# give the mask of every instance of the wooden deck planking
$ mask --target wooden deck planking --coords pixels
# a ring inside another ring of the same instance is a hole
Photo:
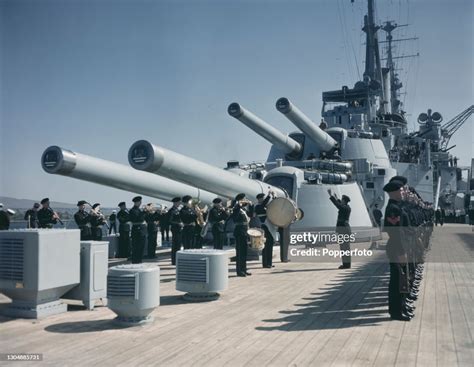
[[[167,260],[158,261],[162,269],[161,285],[162,305],[154,313],[156,322],[144,327],[117,329],[112,321],[115,315],[105,307],[99,307],[94,311],[77,310],[35,322],[28,320],[10,320],[0,316],[0,352],[36,352],[45,354],[41,365],[133,365],[260,366],[298,366],[395,365],[473,365],[472,325],[473,317],[472,247],[461,241],[474,236],[467,226],[446,226],[435,228],[433,243],[437,255],[452,262],[425,263],[425,274],[417,304],[416,316],[410,323],[387,320],[386,289],[388,281],[387,265],[379,263],[355,263],[351,270],[340,271],[331,269],[337,264],[305,263],[276,263],[274,270],[262,269],[258,262],[250,263],[254,276],[246,278],[230,278],[229,287],[218,302],[205,303],[183,303],[174,287],[174,271]],[[460,256],[466,261],[460,262]]]

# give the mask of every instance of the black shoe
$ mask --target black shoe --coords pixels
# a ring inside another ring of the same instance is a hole
[[[351,268],[350,264],[349,266],[345,265],[341,265],[337,268],[340,269],[350,269]]]
[[[410,321],[411,319],[411,318],[405,315],[398,315],[396,316],[395,315],[391,316],[392,321],[393,320],[404,321]]]
[[[248,276],[244,273],[238,273],[237,276],[240,277],[245,277]]]
[[[245,275],[250,276],[253,274],[249,272],[245,272]]]

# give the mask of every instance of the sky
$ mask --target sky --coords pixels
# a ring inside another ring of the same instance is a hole
[[[48,196],[54,200],[73,203],[80,199],[112,206],[123,200],[130,201],[134,194],[65,177],[44,173],[40,163],[41,154],[49,145],[57,145],[75,151],[128,165],[127,152],[132,143],[139,139],[148,139],[156,144],[220,167],[233,158],[243,162],[266,160],[270,144],[226,114],[230,102],[238,102],[285,133],[296,130],[274,107],[278,97],[286,96],[315,121],[321,120],[321,92],[355,84],[363,70],[364,48],[361,27],[367,3],[362,0],[279,0],[177,0],[173,1],[131,0],[0,0],[0,196],[35,199]],[[376,0],[378,22],[391,19],[410,26],[395,30],[395,37],[419,37],[413,41],[401,43],[396,53],[408,55],[420,52],[420,57],[402,59],[399,65],[407,94],[403,96],[411,127],[415,127],[418,114],[430,108],[441,113],[447,121],[473,103],[474,42],[473,37],[474,10],[472,0]],[[469,165],[474,151],[474,122],[472,117],[451,140],[460,165]]]

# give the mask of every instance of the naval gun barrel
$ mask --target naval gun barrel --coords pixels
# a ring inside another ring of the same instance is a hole
[[[272,126],[241,106],[240,104],[236,103],[229,104],[228,111],[229,115],[235,118],[264,138],[286,154],[296,154],[300,152],[302,148],[301,144]]]
[[[239,193],[245,193],[252,201],[259,193],[266,193],[271,189],[279,197],[286,197],[285,192],[277,187],[273,187],[260,181],[243,177],[192,158],[188,157],[153,144],[145,140],[141,140],[134,143],[129,150],[128,157],[130,165],[135,169],[149,172],[204,189],[209,190],[225,197],[233,197]]]
[[[189,195],[200,200],[204,203],[210,204],[217,194],[203,190],[145,172],[140,172],[128,166],[94,157],[78,153],[56,146],[50,146],[44,152],[41,159],[41,163],[44,170],[48,173],[61,175],[120,189],[153,197],[169,201],[175,197]]]
[[[301,111],[286,98],[282,97],[276,103],[277,110],[283,114],[296,126],[312,140],[317,144],[322,151],[328,151],[338,146],[337,142],[331,136],[321,129]]]

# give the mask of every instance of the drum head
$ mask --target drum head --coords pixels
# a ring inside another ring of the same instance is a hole
[[[251,237],[259,237],[263,235],[263,231],[260,229],[256,228],[252,228],[247,230],[247,234]]]
[[[276,226],[281,227],[286,227],[292,223],[296,217],[296,213],[297,209],[296,204],[292,200],[285,198],[275,198],[268,204],[267,209],[267,217],[270,222]]]

